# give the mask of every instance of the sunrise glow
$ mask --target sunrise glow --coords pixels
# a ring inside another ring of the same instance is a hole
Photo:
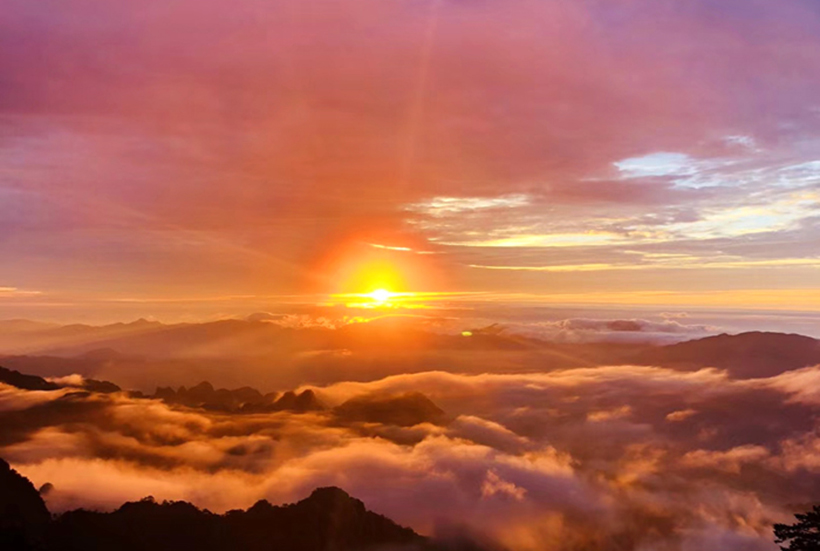
[[[390,291],[383,289],[379,289],[372,291],[369,295],[374,301],[379,302],[387,302],[391,298],[392,294]]]
[[[416,551],[723,551],[820,550],[820,353],[820,0],[140,0],[3,0],[0,12],[0,551],[74,551],[297,551],[400,549]]]

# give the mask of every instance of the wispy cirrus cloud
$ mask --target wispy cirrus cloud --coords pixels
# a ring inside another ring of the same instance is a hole
[[[6,287],[0,286],[0,299],[5,298],[35,297],[44,294],[40,291],[25,290],[14,287]]]
[[[504,209],[520,207],[530,204],[531,200],[526,194],[514,194],[495,197],[434,197],[428,201],[407,205],[406,210],[423,213],[430,216],[437,217],[466,212],[472,212],[493,209]]]
[[[795,258],[760,260],[744,260],[737,258],[726,258],[722,260],[712,259],[705,259],[683,254],[657,255],[647,254],[643,263],[606,264],[602,263],[598,264],[551,265],[543,266],[500,266],[470,265],[471,268],[494,270],[523,271],[550,272],[574,272],[661,269],[722,269],[775,268],[786,268],[796,266],[820,268],[820,258]]]

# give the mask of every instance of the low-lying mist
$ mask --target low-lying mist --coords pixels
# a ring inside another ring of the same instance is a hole
[[[820,380],[820,367],[799,368],[766,377],[732,377],[731,369],[614,365],[556,368],[547,373],[525,363],[519,373],[460,373],[434,369],[365,380],[293,387],[297,395],[309,389],[319,405],[307,411],[283,408],[218,410],[205,403],[181,402],[125,392],[96,392],[79,377],[59,380],[51,390],[25,390],[4,383],[0,388],[0,455],[38,485],[51,483],[44,497],[53,512],[82,507],[108,510],[149,494],[158,499],[182,499],[217,512],[247,507],[263,497],[275,503],[294,501],[320,486],[339,486],[363,500],[372,509],[428,535],[463,532],[490,539],[511,550],[702,549],[772,550],[771,523],[786,520],[796,505],[812,502],[820,491],[820,437],[814,427],[820,404],[815,388]],[[539,353],[518,350],[518,358],[536,361]],[[464,364],[479,355],[477,351],[463,351]],[[188,389],[200,381],[188,379]]]

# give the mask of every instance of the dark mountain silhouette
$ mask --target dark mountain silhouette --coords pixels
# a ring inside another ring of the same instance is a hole
[[[132,399],[158,399],[168,404],[208,410],[235,413],[257,413],[287,411],[299,413],[324,411],[328,409],[310,388],[300,392],[288,391],[281,394],[275,392],[264,394],[251,387],[242,387],[234,390],[216,389],[210,382],[204,381],[190,388],[181,387],[176,390],[170,387],[158,387],[152,397],[135,391],[128,392]],[[395,394],[374,394],[354,397],[329,411],[340,421],[347,422],[379,423],[387,425],[410,426],[422,423],[444,424],[448,419],[445,412],[423,394],[416,392]],[[60,385],[36,376],[23,374],[0,367],[0,382],[25,390],[57,390],[61,388],[76,388],[91,392],[106,393],[123,391],[120,387],[111,382],[85,379],[78,386]]]
[[[61,387],[40,377],[32,375],[26,375],[16,371],[0,367],[0,382],[25,390],[56,390]]]
[[[402,426],[411,426],[422,423],[440,424],[446,421],[446,413],[422,393],[414,392],[401,394],[389,395],[371,395],[356,397],[349,400],[334,408],[334,413],[342,420],[347,421],[388,424]]]
[[[69,358],[65,357],[43,356],[34,355],[30,356],[20,355],[22,356],[0,356],[0,365],[15,370],[26,373],[35,373],[40,376],[47,377],[61,377],[73,374],[79,374],[87,376],[92,376],[99,372],[104,362],[96,359],[90,359],[82,356]]]
[[[118,392],[122,389],[113,383],[106,381],[101,381],[93,379],[83,379],[81,384],[76,386],[72,385],[62,385],[42,378],[34,375],[21,374],[20,372],[0,367],[0,382],[25,390],[43,390],[48,391],[68,387],[79,388],[92,392],[107,393]]]
[[[771,377],[789,370],[820,364],[820,341],[803,335],[766,332],[748,332],[735,335],[723,334],[666,346],[647,349],[637,354],[634,359],[637,363],[670,367],[678,369],[696,369],[704,367],[715,367],[727,370],[732,377],[743,378]]]
[[[12,469],[8,463],[0,458],[0,549],[9,551],[42,549],[44,544],[44,536],[51,520],[50,514],[38,492],[30,481]]]
[[[326,409],[319,401],[313,390],[308,389],[298,394],[292,391],[285,392],[273,405],[273,409],[290,410],[299,412],[314,411]]]
[[[246,511],[235,510],[219,516],[185,502],[156,502],[151,498],[125,504],[114,512],[104,513],[79,510],[63,514],[54,522],[49,534],[49,549],[57,551],[105,551],[116,549],[124,551],[196,549],[200,551],[251,551],[277,549],[292,551],[330,551],[392,549],[420,550],[435,549],[428,540],[380,515],[368,511],[363,503],[337,488],[319,488],[307,498],[295,504],[279,507],[262,500]]]
[[[216,389],[206,380],[189,389],[182,387],[176,390],[169,387],[158,387],[154,396],[146,396],[138,392],[131,392],[133,398],[153,398],[162,400],[167,403],[218,411],[237,412],[249,412],[294,411],[298,412],[319,411],[326,409],[312,390],[308,389],[297,394],[290,390],[282,394],[274,393],[263,394],[251,387],[244,387],[234,390]],[[29,375],[0,367],[0,382],[25,390],[33,391],[37,390],[48,391],[69,387],[100,393],[109,393],[123,391],[119,386],[111,382],[92,379],[83,379],[80,385],[59,384],[34,375]]]
[[[182,387],[176,390],[169,387],[158,387],[153,397],[170,404],[177,404],[217,411],[240,412],[249,412],[293,411],[297,412],[318,411],[324,410],[325,406],[320,402],[313,391],[309,389],[297,394],[290,390],[282,394],[274,393],[263,394],[257,390],[250,387],[243,387],[235,390],[221,389],[215,389],[209,382],[205,381],[189,389]]]
[[[84,379],[83,381],[82,388],[91,392],[108,393],[120,392],[122,389],[117,385],[108,381],[103,381],[92,379]]]
[[[316,489],[308,498],[291,505],[275,506],[262,499],[246,511],[232,510],[223,515],[217,515],[186,502],[157,502],[151,497],[128,503],[109,513],[81,510],[70,511],[52,519],[42,499],[30,481],[10,468],[6,462],[0,459],[0,548],[4,551],[109,551],[113,549],[124,551],[178,551],[182,549],[195,549],[199,551],[267,551],[271,549],[293,551],[410,551],[480,550],[470,542],[448,545],[435,542],[366,509],[365,505],[339,488],[331,487]]]

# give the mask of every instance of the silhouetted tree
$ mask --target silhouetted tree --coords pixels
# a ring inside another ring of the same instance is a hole
[[[792,525],[780,524],[775,524],[774,528],[775,540],[777,544],[787,543],[788,547],[781,546],[782,551],[820,551],[820,506],[815,505],[811,511],[801,514],[796,514],[795,518],[799,521]]]

